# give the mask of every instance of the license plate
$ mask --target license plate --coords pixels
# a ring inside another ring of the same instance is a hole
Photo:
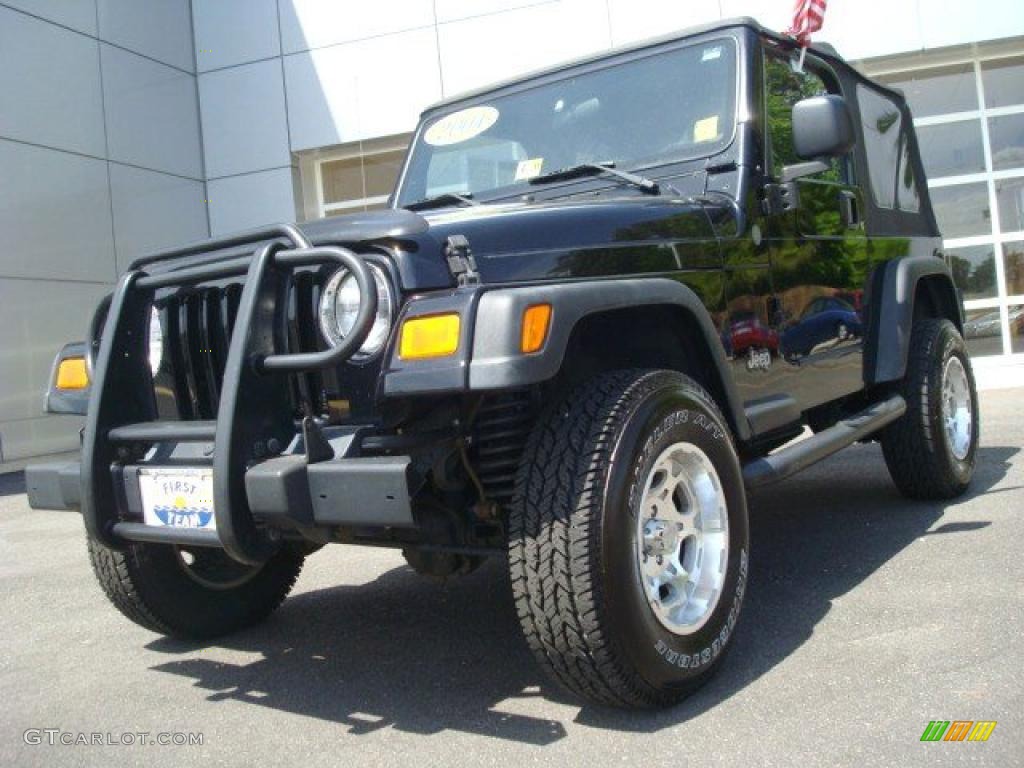
[[[154,526],[216,530],[213,501],[212,470],[202,468],[149,469],[141,467],[138,477],[142,499],[145,524]]]

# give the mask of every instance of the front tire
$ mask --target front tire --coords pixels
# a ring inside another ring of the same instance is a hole
[[[111,603],[130,620],[154,632],[186,640],[207,640],[259,623],[279,606],[293,586],[302,568],[304,555],[284,546],[261,566],[246,566],[234,561],[221,550],[209,548],[185,549],[166,544],[130,543],[122,550],[111,549],[90,538],[88,549],[94,573]]]
[[[975,467],[979,433],[977,393],[965,342],[953,323],[944,319],[920,319],[915,322],[911,336],[910,351],[902,392],[907,404],[907,413],[880,433],[883,454],[892,479],[902,494],[912,499],[939,500],[955,498],[967,489]]]
[[[575,694],[595,702],[631,708],[666,706],[676,702],[707,680],[718,667],[729,645],[746,588],[749,542],[745,494],[740,468],[726,425],[709,395],[689,378],[672,371],[622,371],[602,375],[577,389],[534,428],[518,473],[510,515],[510,570],[515,601],[523,632],[537,660],[556,681]]]

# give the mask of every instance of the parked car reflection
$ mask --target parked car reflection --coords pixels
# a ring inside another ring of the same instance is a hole
[[[863,330],[862,320],[856,309],[846,301],[833,296],[816,298],[808,304],[797,321],[783,332],[781,341],[784,354],[787,359],[803,357],[845,341],[861,337]]]
[[[727,352],[731,356],[737,356],[745,354],[749,349],[763,349],[768,351],[773,355],[777,355],[779,351],[779,340],[778,333],[761,320],[754,311],[733,311],[728,317],[722,330],[722,340]]]

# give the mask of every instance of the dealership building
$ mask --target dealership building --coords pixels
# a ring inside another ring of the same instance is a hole
[[[75,449],[81,420],[41,414],[53,356],[66,341],[82,339],[91,311],[134,257],[156,249],[275,221],[312,219],[385,206],[420,110],[441,98],[564,60],[723,18],[747,15],[776,30],[789,26],[793,0],[190,0],[0,0],[0,226],[5,236],[0,255],[0,470],[16,468],[31,457]],[[1024,4],[1019,0],[831,0],[819,39],[828,41],[864,72],[904,91],[912,108],[933,201],[954,275],[963,294],[968,342],[982,386],[1024,386]]]

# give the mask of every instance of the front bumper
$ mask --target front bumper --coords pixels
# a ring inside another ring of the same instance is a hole
[[[414,482],[410,475],[411,460],[408,456],[355,457],[348,455],[354,448],[359,429],[328,429],[328,442],[336,457],[310,464],[298,435],[287,452],[248,467],[244,472],[245,500],[250,511],[259,525],[282,529],[322,526],[415,527],[410,501]],[[167,443],[152,450],[150,460],[110,467],[119,509],[118,520],[112,524],[112,533],[127,539],[174,542],[177,536],[188,536],[173,528],[142,530],[142,501],[137,478],[140,470],[147,467],[202,466],[213,449],[213,444],[177,445]],[[82,466],[78,461],[32,465],[25,471],[29,505],[34,509],[77,510],[82,507]]]

